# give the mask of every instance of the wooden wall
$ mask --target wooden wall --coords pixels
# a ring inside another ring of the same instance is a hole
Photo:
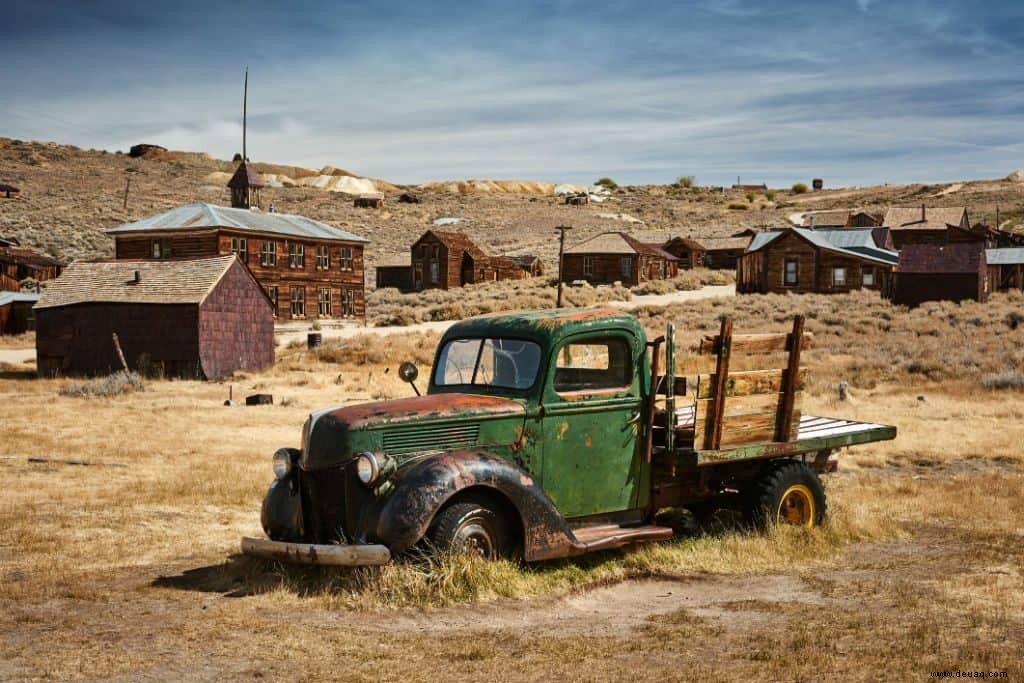
[[[412,288],[412,266],[376,266],[376,286],[378,289],[387,288],[396,288],[402,291],[410,291]]]
[[[236,370],[254,370],[273,365],[275,356],[274,343],[274,323],[271,304],[242,264],[235,262],[202,304],[199,311],[199,357],[203,373],[207,379],[218,379],[229,375]]]
[[[448,247],[432,234],[427,233],[413,245],[411,254],[412,272],[416,272],[417,264],[422,270],[422,279],[420,289],[449,289],[461,286],[461,256],[463,252],[459,251],[450,253]],[[438,282],[432,282],[430,276],[430,266],[435,260],[438,264],[439,271]],[[413,286],[417,285],[414,279]]]
[[[954,301],[973,300],[983,302],[987,300],[987,275],[980,273],[896,273],[893,303],[915,307],[926,301]]]
[[[1024,290],[1024,264],[1011,264],[991,265],[987,266],[989,281],[989,292],[1017,290]]]
[[[593,266],[591,275],[584,274],[584,254],[564,254],[563,259],[563,279],[567,282],[581,280],[596,284],[610,284],[621,281],[624,286],[635,286],[639,284],[638,263],[636,254],[595,254],[591,255]],[[621,270],[621,261],[625,257],[632,261],[629,277],[623,277]]]

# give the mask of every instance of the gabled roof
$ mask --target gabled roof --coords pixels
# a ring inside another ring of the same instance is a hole
[[[851,213],[850,209],[842,209],[840,210],[831,210],[808,212],[803,214],[802,219],[802,227],[841,227],[846,225],[849,220]]]
[[[700,243],[693,239],[685,237],[674,237],[663,244],[662,247],[668,247],[671,245],[681,245],[692,251],[704,251],[704,247]]]
[[[0,291],[0,306],[4,306],[18,302],[25,302],[34,303],[38,301],[41,295],[36,293]]]
[[[53,266],[60,266],[61,262],[55,259],[28,248],[13,246],[0,246],[0,263],[13,263],[26,266],[39,268]]]
[[[890,207],[885,214],[882,224],[893,229],[921,229],[936,230],[945,228],[949,225],[960,226],[966,212],[966,207],[959,207]]]
[[[730,237],[726,238],[695,238],[695,241],[699,243],[706,251],[733,250],[743,250],[747,248],[751,241],[751,237]]]
[[[899,266],[899,273],[947,274],[962,273],[978,273],[982,264],[985,263],[986,251],[982,243],[974,242],[961,242],[941,245],[923,244],[912,244],[904,246],[900,253]]]
[[[242,162],[226,185],[231,188],[246,188],[250,187],[261,188],[265,186],[262,178],[256,170],[247,166],[246,162]]]
[[[898,252],[880,248],[875,244],[872,228],[853,229],[815,230],[804,228],[789,228],[780,231],[764,232],[757,234],[746,251],[751,252],[759,251],[783,235],[792,232],[818,248],[833,252],[888,265],[895,265],[899,260]]]
[[[276,234],[305,238],[368,243],[367,239],[341,229],[296,214],[268,213],[248,209],[232,208],[204,203],[196,203],[177,207],[166,212],[107,230],[108,235],[143,232],[157,232],[219,228]]]
[[[16,187],[6,184],[0,184],[0,192],[5,192],[20,193],[20,189]]]
[[[986,250],[986,259],[988,264],[993,265],[1019,265],[1024,264],[1024,247],[1010,247],[1008,248],[995,248]]]
[[[507,258],[509,258],[521,267],[530,267],[539,261],[539,257],[532,255],[521,255],[519,256],[512,256]]]
[[[232,254],[208,258],[183,260],[144,260],[76,261],[66,268],[60,277],[49,282],[35,308],[42,309],[87,303],[199,304],[237,261],[236,256]],[[141,280],[135,284],[134,275],[138,270]]]
[[[468,236],[461,232],[430,229],[423,234],[413,245],[413,247],[429,235],[433,236],[447,248],[451,251],[461,251],[469,253],[476,260],[487,258],[487,254],[471,240]]]
[[[679,260],[674,256],[666,252],[658,246],[646,244],[623,232],[607,232],[592,237],[564,251],[568,254],[632,254],[650,256],[655,256],[662,259],[674,261]]]

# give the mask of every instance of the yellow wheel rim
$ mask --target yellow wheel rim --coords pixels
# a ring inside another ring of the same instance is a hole
[[[815,525],[816,513],[814,496],[808,487],[802,484],[796,484],[788,488],[783,495],[777,513],[777,522],[810,528]]]

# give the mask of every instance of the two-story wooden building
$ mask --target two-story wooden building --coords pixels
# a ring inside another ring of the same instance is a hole
[[[199,203],[184,206],[109,230],[116,240],[116,259],[192,259],[234,253],[246,264],[272,301],[278,320],[328,318],[365,318],[364,249],[369,240],[336,227],[298,215],[264,212],[254,209],[228,207]],[[231,189],[239,195],[251,193],[251,186]]]
[[[510,257],[488,255],[462,232],[431,229],[424,233],[411,247],[411,286],[414,291],[433,288],[450,289],[466,285],[492,281],[525,279],[531,277],[531,273]]]
[[[779,231],[764,232],[757,234],[737,264],[736,286],[739,293],[839,293],[859,289],[873,289],[887,296],[891,290],[892,276],[900,255],[891,249],[887,231],[877,229],[858,229],[812,230],[804,228],[789,228]]]
[[[563,257],[563,280],[568,281],[586,281],[592,284],[608,284],[619,282],[627,286],[636,286],[645,281],[672,278],[678,274],[678,259],[658,246],[645,243],[623,232],[607,232],[595,236],[566,250]]]

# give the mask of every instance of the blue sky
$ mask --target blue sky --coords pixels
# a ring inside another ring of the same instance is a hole
[[[781,186],[822,176],[829,186],[997,177],[1024,165],[1024,2],[1007,1],[861,0],[768,3],[743,0],[596,2],[514,0],[466,2],[152,2],[58,2],[6,0],[0,41],[0,135],[115,150],[146,141],[228,158],[240,148],[242,69],[250,67],[249,154],[252,159],[312,166],[333,165],[400,183],[470,177],[586,182],[609,175],[621,183],[663,183],[691,174],[702,184],[763,181]]]

